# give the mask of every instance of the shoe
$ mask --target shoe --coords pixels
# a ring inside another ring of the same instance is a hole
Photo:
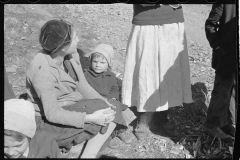
[[[221,130],[228,135],[232,136],[234,139],[235,135],[236,129],[234,125],[227,125],[223,127],[221,127]]]
[[[134,134],[136,137],[138,141],[144,141],[142,140],[146,139],[146,133],[140,132],[134,132]]]
[[[205,129],[211,136],[225,140],[228,139],[232,139],[232,137],[231,136],[226,134],[218,127],[214,126],[214,127],[209,128],[211,127],[205,127]]]
[[[147,131],[148,129],[146,125],[144,124],[139,124],[135,130],[134,129],[133,133],[136,137],[138,141],[144,141],[142,140],[146,139],[147,135]]]
[[[127,144],[131,143],[132,139],[131,137],[126,134],[122,133],[121,133],[116,136],[122,141]]]
[[[133,138],[125,133],[121,133],[116,136],[122,141],[127,144],[131,143],[132,139]]]
[[[162,127],[164,132],[169,136],[174,137],[178,137],[179,135],[179,134],[176,129],[176,125],[174,123],[168,122],[162,125]]]
[[[119,145],[116,139],[112,139],[109,144],[108,147],[114,149],[118,148],[119,146]]]

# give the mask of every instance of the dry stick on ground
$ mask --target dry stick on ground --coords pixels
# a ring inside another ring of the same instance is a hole
[[[214,137],[208,149],[209,150],[214,142],[216,137],[214,135]]]
[[[201,147],[201,137],[198,137],[198,138],[194,145],[193,144],[194,156],[196,159],[197,155],[197,154],[199,150]]]
[[[219,142],[219,148],[222,149],[222,142],[220,138],[218,138]]]

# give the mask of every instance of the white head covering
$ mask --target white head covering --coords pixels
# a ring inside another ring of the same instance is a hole
[[[13,130],[11,131],[16,131],[25,135],[28,137],[32,138],[35,134],[36,128],[35,116],[35,112],[33,104],[31,102],[21,99],[11,99],[4,101],[4,129]]]

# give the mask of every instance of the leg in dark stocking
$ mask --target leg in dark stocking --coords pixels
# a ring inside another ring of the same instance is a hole
[[[156,112],[155,117],[155,123],[158,123],[159,126],[164,132],[166,134],[169,136],[174,137],[178,136],[178,134],[176,130],[176,125],[172,122],[169,121],[168,118],[169,111],[167,109],[166,111]]]
[[[151,122],[152,116],[154,112],[144,112],[142,113],[141,113],[139,117],[137,118],[139,118],[138,123],[135,129],[134,128],[134,133],[138,140],[144,140],[146,138],[147,134],[149,131],[149,125],[148,127],[150,120]]]

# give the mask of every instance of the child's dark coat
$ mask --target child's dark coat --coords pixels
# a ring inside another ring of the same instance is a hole
[[[114,99],[119,100],[119,89],[116,76],[114,73],[109,70],[106,71],[106,72],[98,74],[99,73],[96,73],[90,69],[85,69],[84,72],[84,74],[89,84],[101,95],[109,99],[116,98]]]

